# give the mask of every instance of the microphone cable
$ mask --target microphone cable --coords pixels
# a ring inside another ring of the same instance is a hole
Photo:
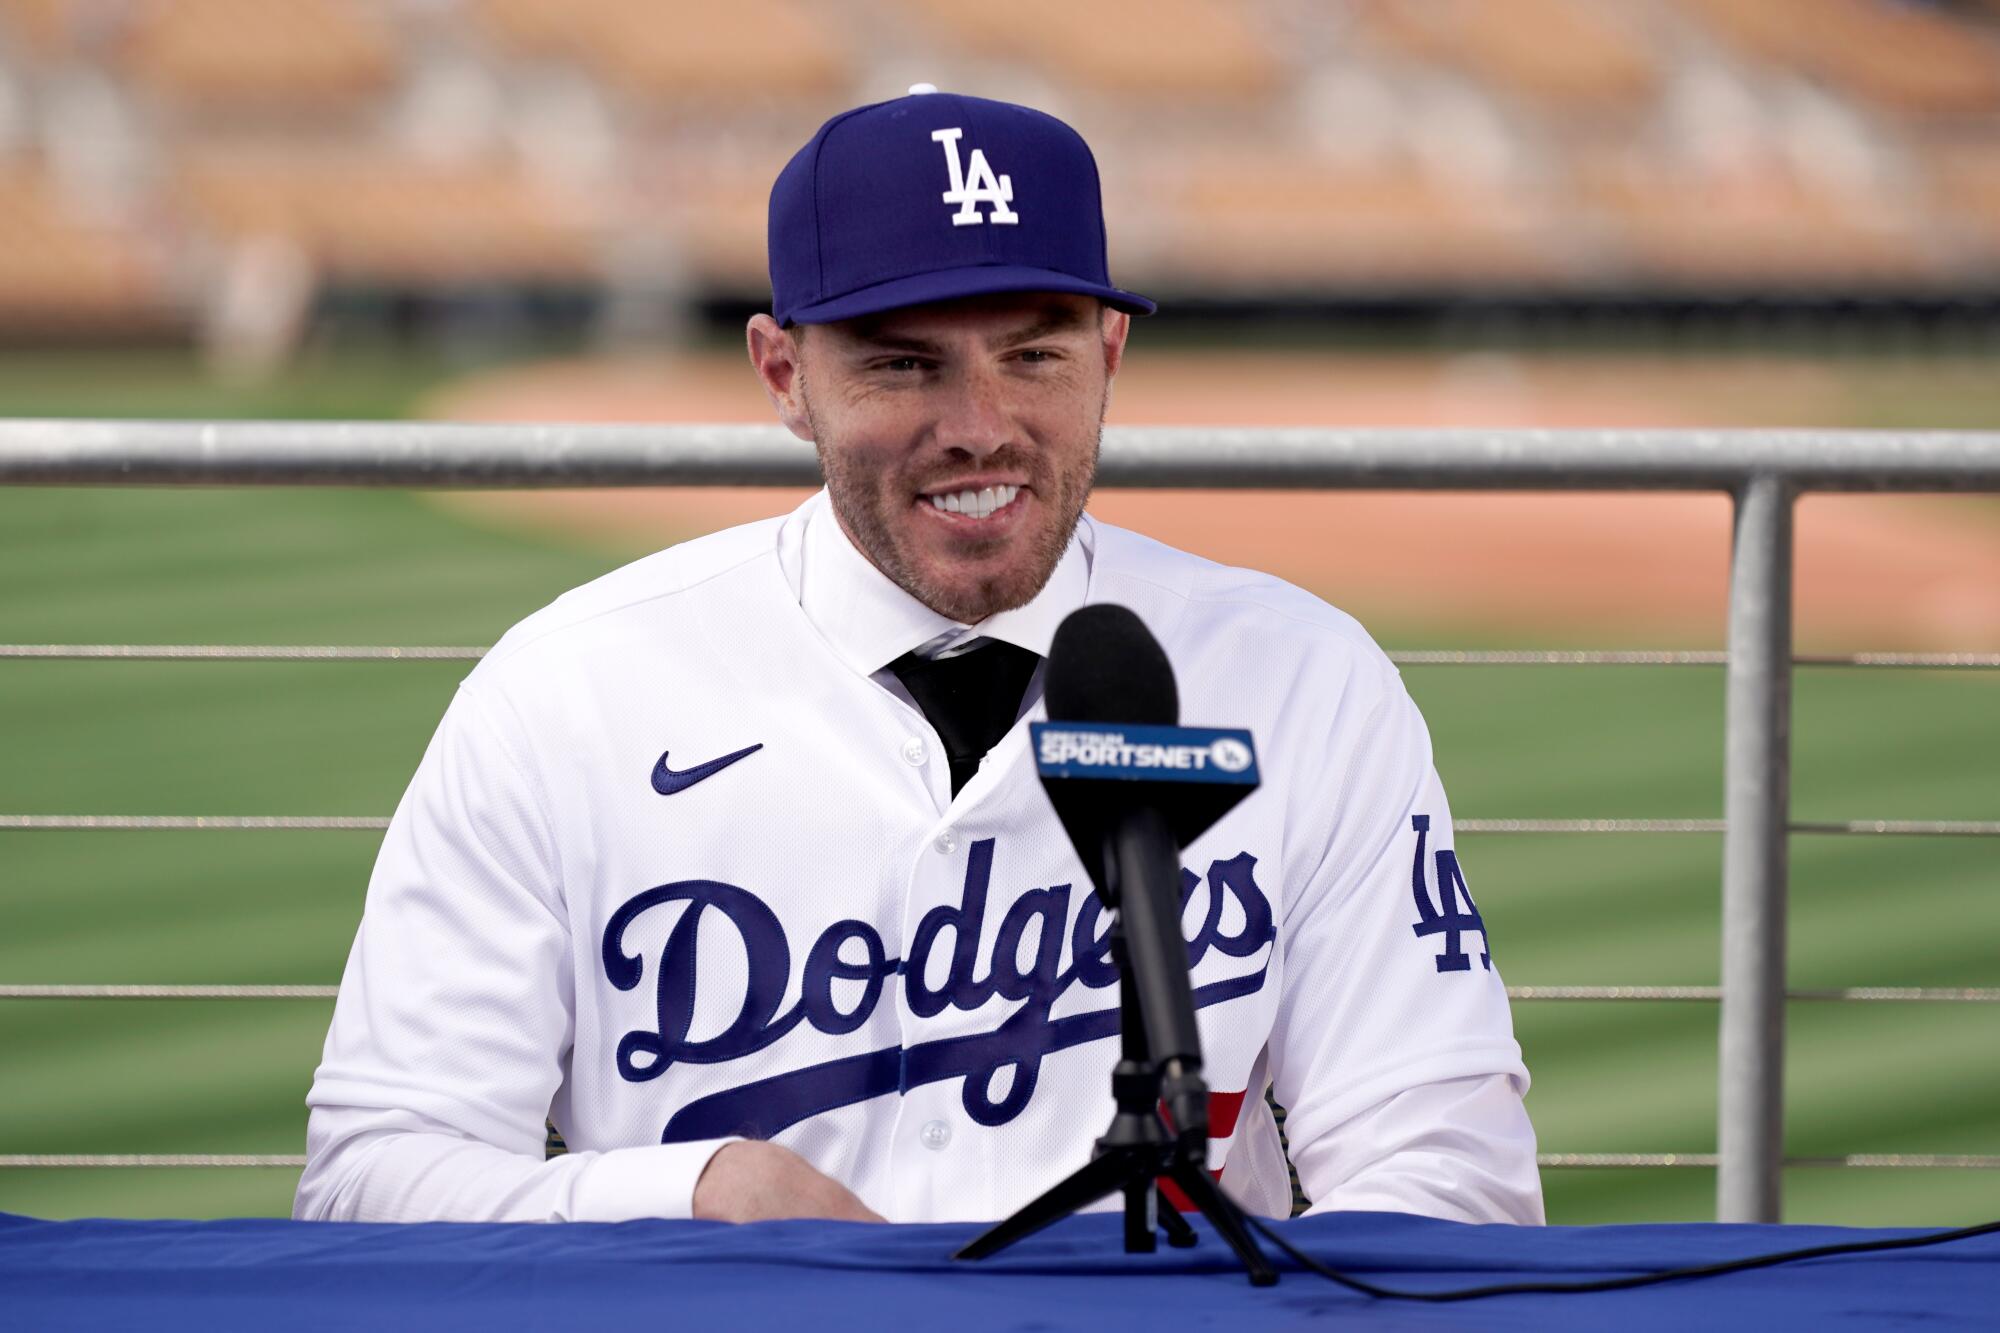
[[[1387,1289],[1344,1274],[1317,1261],[1281,1237],[1264,1220],[1245,1213],[1244,1220],[1268,1241],[1309,1271],[1365,1295],[1377,1298],[1442,1303],[1516,1294],[1562,1294],[1612,1291],[1642,1287],[1676,1280],[1704,1278],[1822,1257],[1923,1247],[2000,1232],[2000,1221],[1914,1236],[1830,1244],[1778,1252],[1722,1262],[1605,1279],[1574,1282],[1519,1282],[1430,1292]]]

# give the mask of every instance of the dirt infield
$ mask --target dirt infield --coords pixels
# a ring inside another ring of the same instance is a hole
[[[1225,562],[1265,569],[1311,588],[1372,623],[1414,631],[1435,623],[1485,633],[1495,642],[1612,642],[1712,646],[1723,642],[1730,508],[1720,495],[1121,492],[1099,493],[1092,512]],[[1120,379],[1110,419],[1119,424],[1601,426],[1834,425],[1855,419],[1865,387],[1816,363],[1761,361],[1708,362],[1606,357],[1437,359],[1278,354],[1246,351],[1134,355]],[[1811,496],[1799,507],[1797,641],[1808,650],[2000,649],[2000,504],[1988,499]],[[770,421],[768,406],[738,357],[718,355],[669,360],[556,363],[469,379],[430,403],[430,415],[459,420]],[[621,554],[792,507],[802,493],[761,488],[453,494],[442,501],[487,522],[564,532]]]

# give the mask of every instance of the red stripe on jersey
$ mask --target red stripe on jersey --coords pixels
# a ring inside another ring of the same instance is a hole
[[[1233,1137],[1247,1090],[1228,1093],[1210,1092],[1209,1100],[1210,1137],[1215,1140]],[[1197,1211],[1196,1206],[1172,1180],[1161,1176],[1157,1182],[1166,1203],[1183,1213]],[[1163,1102],[1160,1109],[1164,1118],[1171,1127],[1172,1118]],[[1218,1168],[1209,1170],[1210,1176],[1219,1182],[1223,1171]]]
[[[1208,1104],[1210,1137],[1218,1139],[1233,1137],[1246,1095],[1245,1090],[1227,1093],[1210,1092]],[[1163,1100],[1159,1107],[1162,1117],[1171,1129],[1173,1125],[1172,1115]]]
[[[1243,1090],[1231,1093],[1210,1092],[1209,1100],[1210,1136],[1214,1138],[1229,1138],[1234,1134],[1246,1094]]]

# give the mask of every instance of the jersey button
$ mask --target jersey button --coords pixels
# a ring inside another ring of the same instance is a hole
[[[922,1145],[927,1149],[934,1151],[941,1151],[949,1145],[952,1135],[950,1124],[940,1120],[933,1120],[923,1124],[919,1135]]]
[[[957,844],[956,836],[948,829],[938,834],[934,841],[934,847],[939,854],[949,855],[955,851]]]
[[[926,762],[928,755],[927,746],[921,737],[911,736],[903,744],[900,752],[903,759],[912,766],[921,766]]]

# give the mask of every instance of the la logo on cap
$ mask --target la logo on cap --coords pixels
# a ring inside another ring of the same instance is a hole
[[[988,221],[998,225],[1017,224],[1020,216],[1009,208],[1013,195],[1010,175],[996,175],[982,149],[972,148],[968,164],[961,165],[957,142],[963,135],[963,129],[955,127],[935,130],[930,137],[944,146],[951,187],[942,194],[943,203],[958,205],[958,211],[952,215],[952,226],[978,225]],[[981,203],[990,204],[990,212],[983,216],[976,207]]]

